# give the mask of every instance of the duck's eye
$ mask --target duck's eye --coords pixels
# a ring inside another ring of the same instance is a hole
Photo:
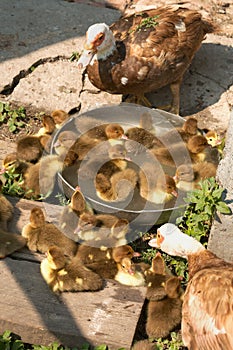
[[[102,40],[104,37],[104,35],[105,34],[101,33],[98,38],[100,40]]]

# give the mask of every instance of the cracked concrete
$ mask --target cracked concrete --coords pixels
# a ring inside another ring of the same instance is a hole
[[[136,9],[140,11],[147,6],[151,6],[151,1],[144,0],[126,1],[111,1],[97,0],[68,2],[63,0],[38,1],[34,0],[1,0],[0,43],[0,67],[1,71],[0,92],[4,100],[48,112],[60,108],[68,111],[81,103],[81,112],[105,104],[118,104],[121,100],[121,96],[100,92],[86,80],[81,97],[80,92],[82,88],[82,72],[78,70],[76,62],[71,62],[69,59],[73,52],[80,52],[85,38],[85,32],[89,25],[95,22],[106,22],[110,24],[120,16],[120,10],[127,8],[128,13]],[[227,190],[227,201],[233,201],[232,187],[233,181],[231,174],[233,145],[231,141],[232,137],[232,121],[233,91],[233,6],[230,2],[214,0],[199,0],[184,4],[190,7],[197,9],[206,16],[210,14],[220,27],[219,33],[209,34],[206,38],[185,75],[181,90],[181,115],[185,117],[192,115],[197,117],[200,127],[216,129],[221,132],[228,130],[225,157],[219,167],[219,180]],[[221,216],[221,224],[215,222],[211,233],[210,242],[211,250],[231,261],[231,250],[223,247],[233,246],[232,217]],[[170,92],[167,87],[148,96],[155,105],[165,105],[170,97]],[[168,4],[173,1],[157,0],[156,6]],[[222,229],[224,233],[219,241],[217,234]],[[13,82],[12,92],[8,89]],[[107,5],[116,7],[110,9]]]

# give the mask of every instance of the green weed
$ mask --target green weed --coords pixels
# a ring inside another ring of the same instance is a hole
[[[24,107],[20,107],[16,109],[11,109],[10,105],[6,103],[2,102],[0,102],[0,123],[5,123],[9,126],[9,131],[13,133],[19,130],[20,128],[25,127],[26,123],[25,120],[26,116]]]

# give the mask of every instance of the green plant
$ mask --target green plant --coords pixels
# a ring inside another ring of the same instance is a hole
[[[175,332],[171,332],[170,337],[167,339],[161,339],[163,338],[156,339],[156,343],[158,350],[177,350],[184,349],[184,347],[183,343],[181,339],[181,335],[180,334]]]
[[[24,345],[19,336],[16,335],[7,330],[1,335],[0,336],[0,350],[22,350],[24,349]]]
[[[15,174],[15,169],[13,168],[6,171],[1,175],[5,178],[4,184],[2,190],[3,193],[12,196],[17,196],[22,197],[25,193],[25,192],[22,187],[23,181],[23,179],[22,174]]]
[[[71,62],[74,61],[78,60],[80,57],[80,53],[78,52],[73,52],[69,59]]]
[[[183,216],[177,219],[176,223],[182,231],[191,236],[195,238],[205,244],[207,243],[209,233],[214,215],[216,212],[224,214],[230,214],[231,212],[230,208],[228,207],[226,203],[222,201],[222,197],[224,189],[219,186],[214,177],[207,179],[200,182],[200,189],[196,189],[188,193],[186,198],[184,200],[188,205],[185,211]]]
[[[15,132],[19,130],[17,129],[24,127],[27,123],[23,120],[26,118],[25,109],[24,107],[20,107],[17,109],[11,109],[10,105],[6,103],[2,102],[0,102],[0,123],[7,123],[10,132]]]
[[[58,193],[55,195],[55,199],[56,198],[58,199],[59,203],[61,206],[65,206],[69,204],[70,203],[70,199],[67,199],[65,195],[62,193]]]

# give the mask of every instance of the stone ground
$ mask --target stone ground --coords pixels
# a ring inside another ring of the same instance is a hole
[[[97,90],[86,80],[82,94],[81,74],[75,61],[70,61],[71,54],[81,51],[86,29],[94,22],[106,21],[109,25],[120,16],[123,11],[130,13],[135,10],[139,11],[152,5],[150,0],[129,1],[101,0],[76,0],[72,1],[58,0],[42,1],[12,0],[1,0],[0,40],[0,67],[1,71],[0,92],[1,100],[21,106],[25,106],[32,116],[29,125],[31,130],[40,123],[38,119],[34,118],[36,112],[50,112],[55,109],[63,109],[67,111],[81,105],[81,112],[106,104],[118,104],[121,100],[121,96],[114,96]],[[225,157],[219,167],[218,178],[227,190],[227,199],[231,206],[232,198],[232,137],[231,114],[233,103],[233,5],[232,1],[202,0],[189,2],[178,1],[174,2],[158,0],[156,6],[173,3],[197,9],[204,15],[211,18],[219,27],[217,33],[208,35],[201,48],[196,55],[189,69],[185,75],[181,90],[181,116],[196,116],[201,128],[217,129],[221,134],[228,130],[227,145],[225,151]],[[213,226],[213,234],[210,240],[210,248],[220,255],[230,260],[233,248],[232,227],[232,216],[221,218],[222,222]],[[1,152],[2,156],[14,147],[14,137],[11,141],[5,126],[1,124],[0,131]],[[168,87],[153,94],[149,97],[156,105],[165,103],[170,96]],[[220,240],[216,236],[220,229],[225,231]]]

